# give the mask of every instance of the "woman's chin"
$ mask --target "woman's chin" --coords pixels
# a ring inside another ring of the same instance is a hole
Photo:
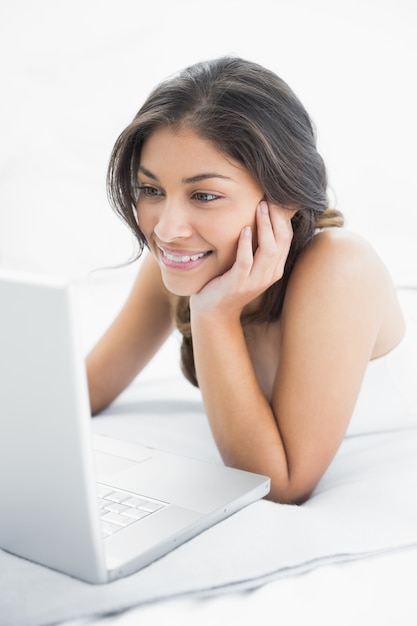
[[[162,277],[164,285],[168,291],[172,294],[176,296],[183,296],[188,297],[198,292],[202,287],[202,285],[198,287],[193,288],[193,285],[187,285],[182,281],[176,281],[169,278],[163,275]]]

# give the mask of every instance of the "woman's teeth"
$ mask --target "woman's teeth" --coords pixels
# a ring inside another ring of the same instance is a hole
[[[193,255],[183,255],[185,256],[171,254],[167,252],[163,249],[162,251],[164,255],[169,261],[179,263],[185,263],[191,261],[195,261],[204,256],[208,254],[208,252],[205,252]]]

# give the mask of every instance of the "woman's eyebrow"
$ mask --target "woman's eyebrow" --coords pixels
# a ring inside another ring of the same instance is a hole
[[[148,170],[142,166],[139,166],[138,168],[138,172],[140,172],[149,178],[150,178],[158,182],[160,182],[159,181],[158,177]]]
[[[181,184],[191,184],[199,182],[205,180],[209,179],[216,178],[227,180],[234,180],[231,178],[218,173],[212,172],[203,173],[182,179]],[[159,182],[158,177],[143,166],[139,166],[138,171],[154,181]]]
[[[190,184],[213,178],[218,178],[226,180],[234,180],[231,178],[217,173],[211,172],[209,173],[205,173],[199,174],[186,178],[181,181],[184,184]]]

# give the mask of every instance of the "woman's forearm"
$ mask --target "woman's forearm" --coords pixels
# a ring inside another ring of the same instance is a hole
[[[270,476],[273,482],[271,493],[272,499],[282,499],[288,491],[289,478],[286,454],[274,414],[258,383],[247,348],[240,321],[230,319],[210,317],[202,315],[192,316],[192,324],[194,355],[197,375],[210,425],[219,450],[225,463],[232,466]]]

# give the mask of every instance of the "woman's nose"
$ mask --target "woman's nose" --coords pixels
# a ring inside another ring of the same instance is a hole
[[[184,238],[189,237],[192,233],[192,226],[189,224],[187,212],[176,203],[171,202],[165,204],[160,213],[156,224],[154,228],[154,232],[160,241],[167,242],[180,238]]]

